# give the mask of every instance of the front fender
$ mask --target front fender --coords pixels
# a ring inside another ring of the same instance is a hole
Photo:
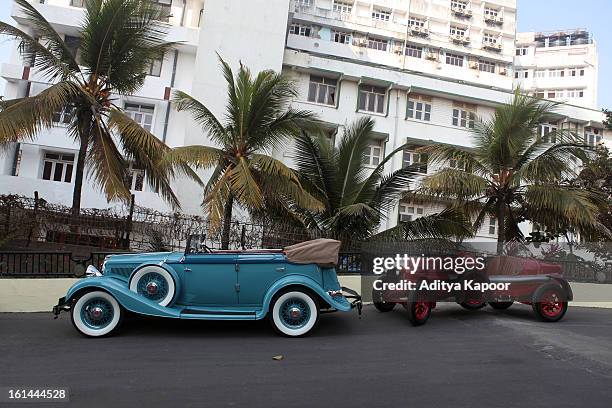
[[[278,292],[284,288],[291,286],[303,286],[313,291],[324,300],[332,307],[340,311],[349,311],[352,309],[350,303],[343,297],[339,298],[335,298],[329,295],[314,279],[301,275],[291,275],[280,279],[273,284],[268,290],[264,298],[261,314],[258,318],[262,318],[266,316],[269,310],[272,299]]]
[[[124,281],[110,277],[101,276],[103,277],[97,277],[82,279],[70,288],[66,296],[66,304],[70,304],[77,293],[82,290],[102,290],[107,292],[113,296],[119,303],[124,308],[132,312],[145,315],[174,318],[180,318],[180,313],[178,310],[162,306],[139,295],[131,291]]]

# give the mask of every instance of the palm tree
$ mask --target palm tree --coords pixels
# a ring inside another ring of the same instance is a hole
[[[372,170],[365,167],[363,161],[369,141],[373,138],[374,119],[365,116],[347,127],[339,144],[335,147],[324,135],[314,136],[304,133],[297,139],[295,160],[302,185],[325,206],[323,212],[315,212],[300,208],[294,208],[293,212],[299,217],[307,228],[327,231],[333,236],[342,240],[362,240],[370,238],[376,233],[381,222],[402,197],[408,194],[411,185],[418,177],[418,165],[406,167],[385,175],[384,168],[394,155],[404,150],[407,146],[401,146],[390,153]],[[394,237],[400,240],[433,237],[447,237],[468,234],[462,215],[452,209],[442,213],[401,224],[394,229],[385,231],[385,237]]]
[[[597,219],[599,197],[590,191],[570,186],[565,181],[573,177],[579,163],[588,157],[589,151],[579,136],[567,130],[559,129],[543,135],[538,132],[541,124],[553,117],[558,104],[533,98],[522,94],[517,90],[511,102],[497,108],[491,120],[478,120],[472,133],[473,149],[467,149],[446,145],[434,145],[421,149],[429,154],[430,163],[446,168],[450,160],[464,164],[464,169],[444,168],[423,180],[421,193],[453,200],[471,211],[475,216],[474,229],[478,229],[487,215],[497,219],[498,233],[498,253],[502,251],[504,242],[508,239],[523,239],[518,223],[528,220],[553,229],[560,224],[569,224],[583,231],[602,228]]]
[[[174,45],[164,41],[166,30],[159,22],[164,16],[161,8],[147,0],[86,0],[84,21],[80,28],[81,41],[76,57],[48,21],[27,0],[15,0],[34,32],[30,35],[4,22],[0,22],[0,33],[17,39],[22,58],[53,84],[37,95],[0,102],[0,145],[35,139],[41,130],[52,127],[54,114],[63,111],[72,111],[72,119],[68,126],[68,133],[79,144],[72,207],[73,214],[79,214],[85,167],[89,167],[89,174],[97,186],[103,190],[108,200],[129,199],[130,193],[125,176],[130,162],[135,162],[146,169],[148,184],[176,208],[180,205],[170,186],[170,180],[176,170],[159,165],[167,146],[126,115],[114,102],[116,95],[131,95],[143,85],[149,65]],[[185,165],[180,164],[179,171],[195,176]]]
[[[294,202],[311,209],[317,209],[321,204],[303,190],[295,173],[280,161],[267,154],[291,138],[295,137],[304,129],[316,129],[318,126],[311,112],[290,108],[291,99],[297,96],[297,91],[293,83],[282,75],[269,70],[262,71],[255,76],[242,63],[236,77],[228,64],[219,57],[223,74],[228,86],[228,96],[227,111],[223,123],[202,103],[186,93],[179,91],[175,92],[173,100],[177,110],[190,112],[211,141],[220,147],[198,145],[175,148],[167,156],[170,164],[187,163],[198,169],[215,168],[205,188],[203,204],[214,228],[222,222],[221,248],[228,249],[232,213],[235,205],[251,211],[261,210],[267,200],[286,205]]]

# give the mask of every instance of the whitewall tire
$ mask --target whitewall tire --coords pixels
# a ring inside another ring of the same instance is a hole
[[[309,333],[315,326],[318,320],[319,314],[319,309],[316,301],[310,294],[300,291],[287,291],[276,297],[272,305],[270,313],[270,321],[277,332],[286,336],[293,337],[303,336]]]
[[[89,337],[100,337],[113,334],[118,328],[123,316],[123,310],[115,298],[107,292],[101,291],[94,291],[86,293],[79,297],[74,305],[71,309],[71,315],[72,323],[79,332]]]
[[[163,268],[155,266],[145,266],[134,273],[130,280],[130,290],[155,302],[162,306],[168,306],[172,301],[174,297],[176,288],[174,280],[171,274]]]

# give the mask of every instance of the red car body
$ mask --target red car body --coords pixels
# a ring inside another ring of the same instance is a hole
[[[485,270],[461,274],[450,271],[419,268],[415,271],[400,270],[394,274],[387,274],[378,280],[384,283],[413,282],[413,290],[383,287],[380,283],[374,286],[372,294],[375,307],[383,312],[392,310],[395,304],[401,304],[408,310],[410,321],[415,325],[425,324],[437,302],[444,301],[455,301],[468,310],[480,309],[488,303],[493,308],[499,310],[507,309],[515,302],[532,305],[535,313],[542,321],[553,322],[560,320],[567,310],[567,302],[572,300],[573,296],[570,285],[562,276],[562,269],[560,265],[529,258],[509,256],[498,256],[487,259]],[[492,287],[485,290],[471,290],[468,286],[469,281]],[[462,286],[460,289],[431,289],[432,285]],[[475,255],[463,254],[463,258]],[[423,286],[429,286],[424,291]]]

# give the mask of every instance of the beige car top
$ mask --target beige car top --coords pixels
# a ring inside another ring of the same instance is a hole
[[[320,266],[332,267],[337,265],[338,261],[338,256],[341,244],[340,241],[329,239],[317,239],[289,246],[284,248],[285,253],[289,262],[300,264],[317,264]]]

